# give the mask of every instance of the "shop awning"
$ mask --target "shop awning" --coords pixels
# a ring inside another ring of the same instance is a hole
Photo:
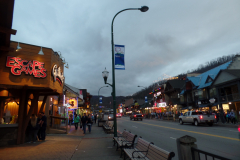
[[[207,107],[209,106],[209,104],[202,104],[198,106],[200,107],[198,108]]]
[[[188,109],[188,106],[184,106],[186,107],[182,107],[181,110]]]
[[[219,104],[217,103],[212,103],[214,104],[209,103],[207,104],[203,104],[199,105],[199,108],[205,107],[209,107],[216,106]]]

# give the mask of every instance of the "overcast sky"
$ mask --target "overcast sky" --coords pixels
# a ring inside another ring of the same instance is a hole
[[[65,82],[78,88],[87,89],[90,94],[97,95],[100,87],[104,86],[104,81],[102,77],[102,72],[106,67],[109,72],[108,82],[112,84],[112,65],[111,42],[111,24],[113,16],[119,11],[126,8],[139,8],[146,4],[150,9],[146,12],[141,12],[137,10],[121,12],[116,18],[114,24],[114,44],[125,45],[125,64],[126,70],[116,70],[116,96],[126,96],[132,94],[142,89],[137,87],[139,85],[147,87],[157,80],[162,79],[164,74],[171,76],[175,76],[196,68],[201,64],[221,56],[235,54],[240,52],[240,0],[234,0],[229,1],[223,0],[203,0],[199,1],[187,0],[100,0],[34,0],[15,0],[13,23],[12,28],[17,30],[17,34],[12,36],[10,40],[51,48],[55,51],[60,51],[65,58],[69,65],[69,69],[64,68]],[[101,89],[100,94],[107,96],[111,96],[111,87]]]

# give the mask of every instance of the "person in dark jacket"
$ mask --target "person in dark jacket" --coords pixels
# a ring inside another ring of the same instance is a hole
[[[32,143],[30,142],[36,143],[38,130],[39,130],[39,126],[41,122],[39,118],[36,118],[38,117],[34,114],[32,114],[32,116],[30,118],[29,125],[28,123],[29,135],[29,142],[27,143]]]
[[[81,119],[82,127],[83,127],[84,135],[86,132],[86,125],[88,120],[88,116],[87,118],[86,114],[85,112]]]
[[[44,113],[45,112],[41,112],[41,117],[42,115],[41,119],[40,128],[40,139],[38,140],[43,140],[44,141],[46,137],[46,132],[47,122],[47,118]]]
[[[88,118],[87,124],[89,133],[91,133],[91,129],[93,122],[92,117],[89,113]]]

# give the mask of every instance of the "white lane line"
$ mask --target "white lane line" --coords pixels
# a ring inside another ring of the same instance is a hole
[[[131,127],[137,128],[139,127],[133,126]]]
[[[233,132],[237,132],[239,131],[228,130]]]
[[[176,138],[170,137],[172,139],[176,140]]]

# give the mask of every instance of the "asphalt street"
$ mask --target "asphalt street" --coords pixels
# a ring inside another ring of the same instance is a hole
[[[176,139],[183,136],[188,135],[196,138],[197,142],[196,143],[199,149],[218,155],[235,160],[240,160],[240,147],[239,134],[237,128],[232,128],[220,126],[215,126],[209,127],[211,126],[205,125],[195,126],[191,124],[187,124],[181,125],[179,123],[166,121],[151,120],[147,119],[143,119],[143,121],[134,121],[127,117],[123,117],[121,118],[117,118],[117,126],[118,130],[122,132],[124,129],[140,136],[144,139],[150,142],[154,142],[155,145],[168,151],[173,151],[176,155],[174,159],[176,160],[178,159],[177,150]]]

